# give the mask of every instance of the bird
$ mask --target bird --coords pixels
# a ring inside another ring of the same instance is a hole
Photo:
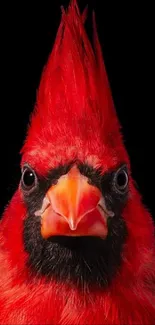
[[[78,325],[112,325],[153,324],[155,320],[155,241],[152,215],[144,204],[132,174],[132,168],[129,155],[125,146],[122,130],[116,111],[96,26],[95,14],[93,11],[93,42],[90,41],[85,28],[87,9],[81,13],[76,0],[72,0],[66,10],[62,7],[62,15],[54,44],[42,73],[34,107],[21,151],[21,177],[17,188],[10,201],[5,208],[0,223],[0,325],[42,325]]]

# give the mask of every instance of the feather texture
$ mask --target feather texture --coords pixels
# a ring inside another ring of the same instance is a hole
[[[84,23],[86,18],[86,12],[81,16],[75,3],[71,2],[68,12],[62,11],[62,18],[53,49],[49,57],[48,62],[44,69],[38,93],[36,105],[26,141],[22,151],[24,153],[22,163],[32,156],[32,162],[37,169],[38,160],[42,160],[42,169],[40,161],[39,167],[39,171],[45,172],[50,168],[69,160],[77,158],[90,163],[100,164],[105,170],[118,164],[123,160],[128,162],[128,158],[122,142],[119,122],[117,118],[101,51],[94,19],[94,52],[88,38],[84,27]]]
[[[137,191],[130,174],[130,195],[123,214],[128,230],[128,237],[122,253],[122,265],[120,271],[114,279],[110,287],[106,290],[88,292],[84,286],[81,292],[70,284],[58,283],[53,280],[47,283],[45,278],[33,276],[26,264],[27,254],[24,249],[23,238],[23,225],[27,212],[24,204],[20,185],[5,211],[0,226],[0,325],[50,324],[69,325],[100,324],[104,325],[135,324],[152,325],[155,321],[155,267],[154,228],[151,216],[142,203],[141,196]],[[85,32],[84,24],[86,17],[86,10],[81,16],[76,1],[72,0],[68,12],[62,11],[62,18],[54,46],[42,76],[37,96],[36,106],[32,116],[25,143],[22,149],[22,166],[25,162],[32,165],[40,174],[45,175],[52,168],[70,161],[77,159],[94,167],[101,168],[103,173],[125,161],[130,169],[130,161],[123,143],[120,127],[116,114],[100,46],[94,17],[94,51]]]

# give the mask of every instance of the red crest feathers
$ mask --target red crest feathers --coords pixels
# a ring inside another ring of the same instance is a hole
[[[111,164],[115,164],[128,159],[122,141],[119,123],[116,114],[103,59],[95,22],[95,16],[93,13],[94,46],[92,47],[85,30],[84,25],[86,17],[86,9],[81,16],[76,1],[72,1],[67,12],[63,8],[61,22],[57,34],[54,46],[42,75],[35,110],[32,117],[31,124],[25,144],[22,151],[24,154],[23,161],[27,160],[33,155],[33,164],[37,165],[40,164],[40,153],[44,171],[48,159],[51,165],[46,167],[49,168],[66,160],[77,159],[88,160],[93,164],[100,164],[104,154],[104,164],[108,169]]]
[[[83,286],[81,291],[69,281],[70,274],[66,281],[55,281],[54,278],[49,281],[43,277],[35,275],[27,265],[27,253],[24,244],[23,225],[28,211],[27,206],[23,200],[23,193],[19,188],[5,212],[0,224],[0,324],[86,324],[148,324],[155,324],[155,289],[154,226],[151,216],[142,203],[141,199],[130,176],[130,194],[122,215],[127,227],[127,238],[122,251],[122,264],[112,282],[105,290],[87,290],[82,276],[79,283]],[[86,11],[81,15],[77,6],[76,0],[72,0],[68,12],[62,11],[61,22],[53,49],[43,73],[37,97],[36,105],[23,149],[22,164],[28,162],[39,174],[49,172],[51,168],[56,167],[60,164],[69,163],[75,158],[96,167],[100,167],[104,171],[126,161],[129,166],[129,159],[122,140],[119,123],[116,115],[96,29],[95,18],[93,18],[94,30],[94,46],[92,47],[85,32],[84,25],[86,17]],[[38,249],[41,250],[42,258],[47,257],[44,244],[39,244]],[[120,236],[117,221],[110,238],[116,232],[116,237]],[[111,256],[115,259],[115,237],[114,235]],[[95,262],[100,272],[100,260],[96,259]],[[31,234],[36,231],[32,224]],[[36,207],[32,197],[32,208]],[[35,259],[35,248],[31,257]],[[82,258],[88,268],[89,264]],[[75,254],[71,255],[71,262]],[[66,254],[70,256],[69,249]],[[77,263],[76,273],[79,267]],[[28,195],[26,202],[30,199]],[[49,253],[53,254],[54,250]],[[29,244],[33,244],[33,240]],[[38,241],[34,244],[38,245]]]

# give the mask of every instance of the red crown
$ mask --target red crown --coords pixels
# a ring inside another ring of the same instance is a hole
[[[105,168],[128,159],[122,140],[119,122],[117,118],[112,97],[100,46],[95,21],[95,16],[93,12],[93,35],[94,43],[92,47],[85,30],[84,25],[86,17],[86,9],[81,16],[77,5],[76,0],[72,0],[66,13],[62,8],[62,16],[54,46],[42,75],[35,108],[25,144],[22,150],[24,161],[32,160],[33,165],[39,166],[43,165],[42,171],[45,167],[49,168],[69,160],[76,159],[89,160],[89,163],[99,164],[104,159]]]

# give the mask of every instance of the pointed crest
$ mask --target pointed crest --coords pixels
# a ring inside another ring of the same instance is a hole
[[[43,72],[37,97],[36,107],[32,116],[31,125],[28,131],[28,135],[24,146],[22,152],[33,150],[39,145],[44,147],[52,144],[56,147],[62,145],[71,146],[77,137],[81,142],[83,138],[91,139],[93,131],[97,132],[93,136],[104,145],[104,142],[113,147],[118,146],[122,146],[119,122],[117,118],[107,76],[97,32],[94,12],[93,16],[94,43],[92,47],[85,30],[84,25],[87,14],[87,7],[81,15],[76,0],[72,0],[67,11],[62,8],[62,16],[61,21],[53,48]]]

